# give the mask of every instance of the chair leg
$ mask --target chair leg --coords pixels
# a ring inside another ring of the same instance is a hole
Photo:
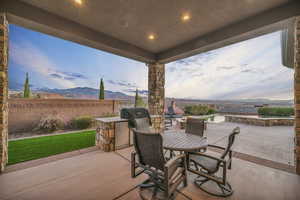
[[[200,186],[209,180],[208,178],[200,176],[198,176],[195,180],[194,182],[197,183],[198,186]]]
[[[188,183],[187,178],[187,174],[186,174],[184,179],[183,182],[183,186],[186,187],[187,187]]]
[[[140,188],[150,188],[155,186],[156,185],[152,182],[150,177],[144,181],[140,184],[139,185]]]
[[[159,186],[160,185],[154,184],[153,187],[149,188],[144,188],[140,187],[140,191],[139,194],[141,198],[141,199],[146,200],[173,200],[175,197],[174,193],[170,194],[164,189]]]
[[[233,194],[233,191],[231,186],[227,181],[225,185],[216,182],[211,179],[205,177],[201,177],[201,176],[194,180],[195,185],[203,191],[211,195],[221,197],[227,197]],[[220,191],[220,193],[217,192],[210,188],[204,186],[206,182],[207,183],[209,182],[212,181],[216,184]]]

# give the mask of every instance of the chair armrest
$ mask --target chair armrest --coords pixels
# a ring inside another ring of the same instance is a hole
[[[182,183],[185,185],[187,184],[186,179],[187,173],[186,156],[185,154],[181,154],[174,157],[165,164],[164,169],[164,176],[166,191],[168,195],[168,196],[174,192],[180,183],[184,182]]]
[[[175,165],[176,163],[177,165],[177,161],[181,159],[184,161],[185,161],[186,156],[183,154],[179,154],[181,155],[178,155],[169,160],[165,165],[166,168],[170,168],[170,167]]]
[[[190,155],[193,154],[191,155],[196,155],[205,157],[213,159],[218,161],[221,162],[225,163],[226,161],[223,159],[209,155],[201,152],[189,152]],[[189,161],[190,163],[191,158],[190,160],[190,156],[188,157],[189,159],[188,163]]]
[[[214,148],[218,149],[225,150],[225,148],[220,146],[214,145],[210,145],[209,143],[208,147]],[[229,150],[228,154],[229,152],[228,156],[230,157],[227,159],[227,163],[228,161],[230,164],[232,157],[232,150]],[[231,165],[230,166],[231,168]]]
[[[220,146],[208,144],[208,147],[214,148],[218,149],[225,150],[225,148]]]
[[[186,156],[183,154],[182,154],[174,157],[165,164],[164,169],[166,179],[169,180],[174,174],[178,169],[180,167],[181,167],[185,170],[187,169],[186,160]]]

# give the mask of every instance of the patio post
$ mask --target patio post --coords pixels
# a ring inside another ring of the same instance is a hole
[[[294,59],[295,57],[294,66],[294,94],[295,114],[295,161],[296,171],[300,176],[300,17],[297,17],[295,21],[295,39],[294,50],[295,54]]]
[[[8,105],[7,101],[8,97],[8,67],[7,69],[8,61],[8,23],[6,19],[6,15],[4,13],[0,13],[0,172],[2,172],[7,162],[8,156],[7,147],[8,149]]]
[[[155,129],[160,132],[164,130],[164,116],[165,94],[165,64],[154,63],[152,64],[148,64],[148,93],[149,91],[148,98],[148,103],[149,111],[151,115],[159,115],[159,117],[154,118],[152,122]]]

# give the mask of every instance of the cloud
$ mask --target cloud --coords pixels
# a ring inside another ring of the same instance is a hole
[[[32,71],[37,73],[45,79],[50,80],[53,84],[63,88],[69,88],[76,87],[76,83],[72,81],[76,78],[78,78],[82,75],[65,72],[60,72],[54,62],[39,49],[35,46],[29,42],[21,41],[16,42],[12,42],[10,50],[10,57],[13,62],[23,67],[28,71]]]
[[[282,66],[281,61],[280,36],[280,31],[270,34],[246,41],[242,42],[185,59],[183,61],[167,64],[166,83],[166,96],[170,97],[185,98],[219,99],[258,98],[264,98],[287,99],[293,98],[293,70]]]
[[[121,81],[115,80],[108,80],[107,82],[113,85],[115,85],[128,88],[138,88],[138,86],[134,83],[130,83],[126,81],[122,80]]]
[[[66,72],[59,71],[55,71],[55,73],[50,74],[51,77],[64,80],[69,80],[71,81],[81,79],[87,79],[87,77],[83,75],[78,73]]]
[[[49,75],[54,78],[62,79],[64,78],[60,75],[56,73],[51,74]]]
[[[240,67],[238,66],[219,66],[218,65],[217,70],[229,70],[233,69],[237,67]]]

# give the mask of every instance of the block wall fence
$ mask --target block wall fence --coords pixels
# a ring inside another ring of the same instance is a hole
[[[64,122],[68,122],[76,117],[83,116],[88,116],[97,117],[114,114],[118,114],[121,106],[122,102],[117,100],[92,100],[70,99],[9,99],[8,102],[9,111],[8,116],[8,128],[9,134],[11,133],[31,131],[34,129],[41,118],[49,116],[58,116],[64,120]]]

